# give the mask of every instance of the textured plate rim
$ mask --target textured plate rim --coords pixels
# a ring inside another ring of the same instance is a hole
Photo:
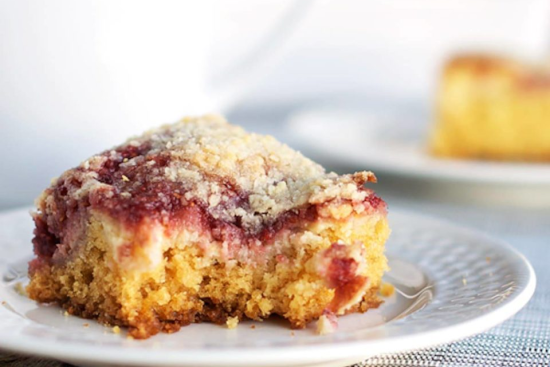
[[[507,243],[491,237],[479,231],[453,224],[447,221],[402,210],[393,210],[394,216],[412,216],[421,221],[428,221],[436,225],[443,226],[453,231],[459,231],[470,237],[476,237],[493,247],[501,249],[519,260],[516,265],[528,273],[528,279],[525,285],[506,300],[484,315],[474,317],[454,325],[408,335],[385,338],[350,341],[343,343],[328,343],[305,346],[299,346],[254,348],[194,350],[176,351],[131,349],[129,353],[125,353],[123,348],[91,345],[84,347],[72,348],[58,342],[35,338],[15,337],[7,330],[0,330],[0,349],[12,352],[49,358],[76,363],[109,363],[122,365],[145,366],[157,365],[168,366],[192,365],[197,366],[210,366],[222,363],[229,366],[259,365],[266,366],[276,366],[282,364],[296,365],[331,361],[359,359],[381,354],[403,352],[435,346],[459,340],[486,331],[513,316],[526,305],[534,293],[536,286],[536,275],[529,261],[517,250]],[[0,213],[1,216],[19,213],[21,209]],[[247,362],[242,361],[245,354]],[[383,328],[383,325],[375,328]]]

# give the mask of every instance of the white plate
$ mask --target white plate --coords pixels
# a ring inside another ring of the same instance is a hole
[[[245,322],[233,330],[210,324],[191,325],[174,334],[161,334],[144,341],[132,340],[92,321],[64,315],[57,306],[39,306],[16,291],[26,280],[26,261],[30,256],[31,223],[26,211],[15,211],[0,215],[0,270],[3,276],[0,288],[0,348],[16,352],[54,358],[79,365],[192,366],[306,366],[343,366],[377,354],[410,350],[449,342],[484,331],[511,317],[527,303],[535,290],[535,274],[526,259],[512,248],[477,233],[434,220],[403,213],[392,213],[390,217],[393,232],[387,246],[391,268],[385,279],[394,284],[398,291],[377,310],[341,317],[338,332],[325,336],[315,335],[313,325],[305,330],[291,331],[285,321]]]
[[[379,173],[388,173],[414,177],[465,182],[507,184],[550,185],[550,165],[538,163],[515,163],[466,160],[439,159],[429,155],[427,151],[428,122],[430,117],[418,110],[399,106],[390,107],[386,106],[369,109],[338,105],[332,106],[306,109],[293,115],[289,122],[289,131],[297,144],[301,144],[314,151],[316,157],[325,161],[335,161],[361,166]]]

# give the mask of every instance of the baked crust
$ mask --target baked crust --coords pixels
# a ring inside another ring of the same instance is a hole
[[[325,312],[342,314],[379,305],[376,292],[387,263],[382,251],[388,234],[385,203],[363,184],[376,179],[371,172],[362,172],[341,176],[331,173],[271,137],[249,134],[218,116],[209,115],[185,120],[152,130],[113,149],[92,157],[54,180],[37,201],[35,237],[33,241],[37,258],[30,263],[29,296],[41,302],[57,302],[71,313],[117,325],[129,326],[132,337],[143,338],[161,331],[173,331],[191,322],[210,321],[224,324],[229,317],[260,319],[275,313],[287,318],[294,327],[302,327]]]

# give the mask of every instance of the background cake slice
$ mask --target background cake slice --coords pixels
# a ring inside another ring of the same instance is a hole
[[[452,59],[445,67],[438,96],[437,119],[431,138],[431,152],[437,156],[475,159],[541,161],[550,161],[550,69],[546,66],[537,67],[521,64],[513,60],[484,55],[464,55]]]
[[[373,173],[363,172],[341,176],[331,173],[271,137],[249,134],[218,116],[204,116],[161,127],[93,157],[55,179],[37,200],[37,211],[33,214],[36,227],[33,243],[36,257],[29,265],[30,284],[27,289],[31,298],[41,302],[57,302],[70,313],[113,325],[128,326],[132,337],[145,338],[161,331],[172,332],[189,323],[205,321],[234,324],[237,318],[263,319],[275,313],[289,320],[293,327],[300,328],[320,316],[360,311],[380,305],[377,293],[386,264],[384,244],[389,234],[385,203],[363,184],[375,180]]]

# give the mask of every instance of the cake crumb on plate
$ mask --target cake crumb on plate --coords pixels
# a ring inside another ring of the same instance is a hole
[[[238,317],[228,317],[226,323],[228,329],[235,329],[237,326],[239,322],[239,321]]]
[[[23,296],[27,296],[27,294],[24,287],[21,282],[17,282],[14,287],[15,291],[19,294]]]
[[[318,319],[317,324],[317,334],[322,335],[330,334],[335,332],[337,330],[338,324],[336,316],[331,312],[326,312]]]
[[[380,295],[384,297],[391,297],[395,292],[395,288],[392,284],[388,283],[382,283],[380,289]]]

